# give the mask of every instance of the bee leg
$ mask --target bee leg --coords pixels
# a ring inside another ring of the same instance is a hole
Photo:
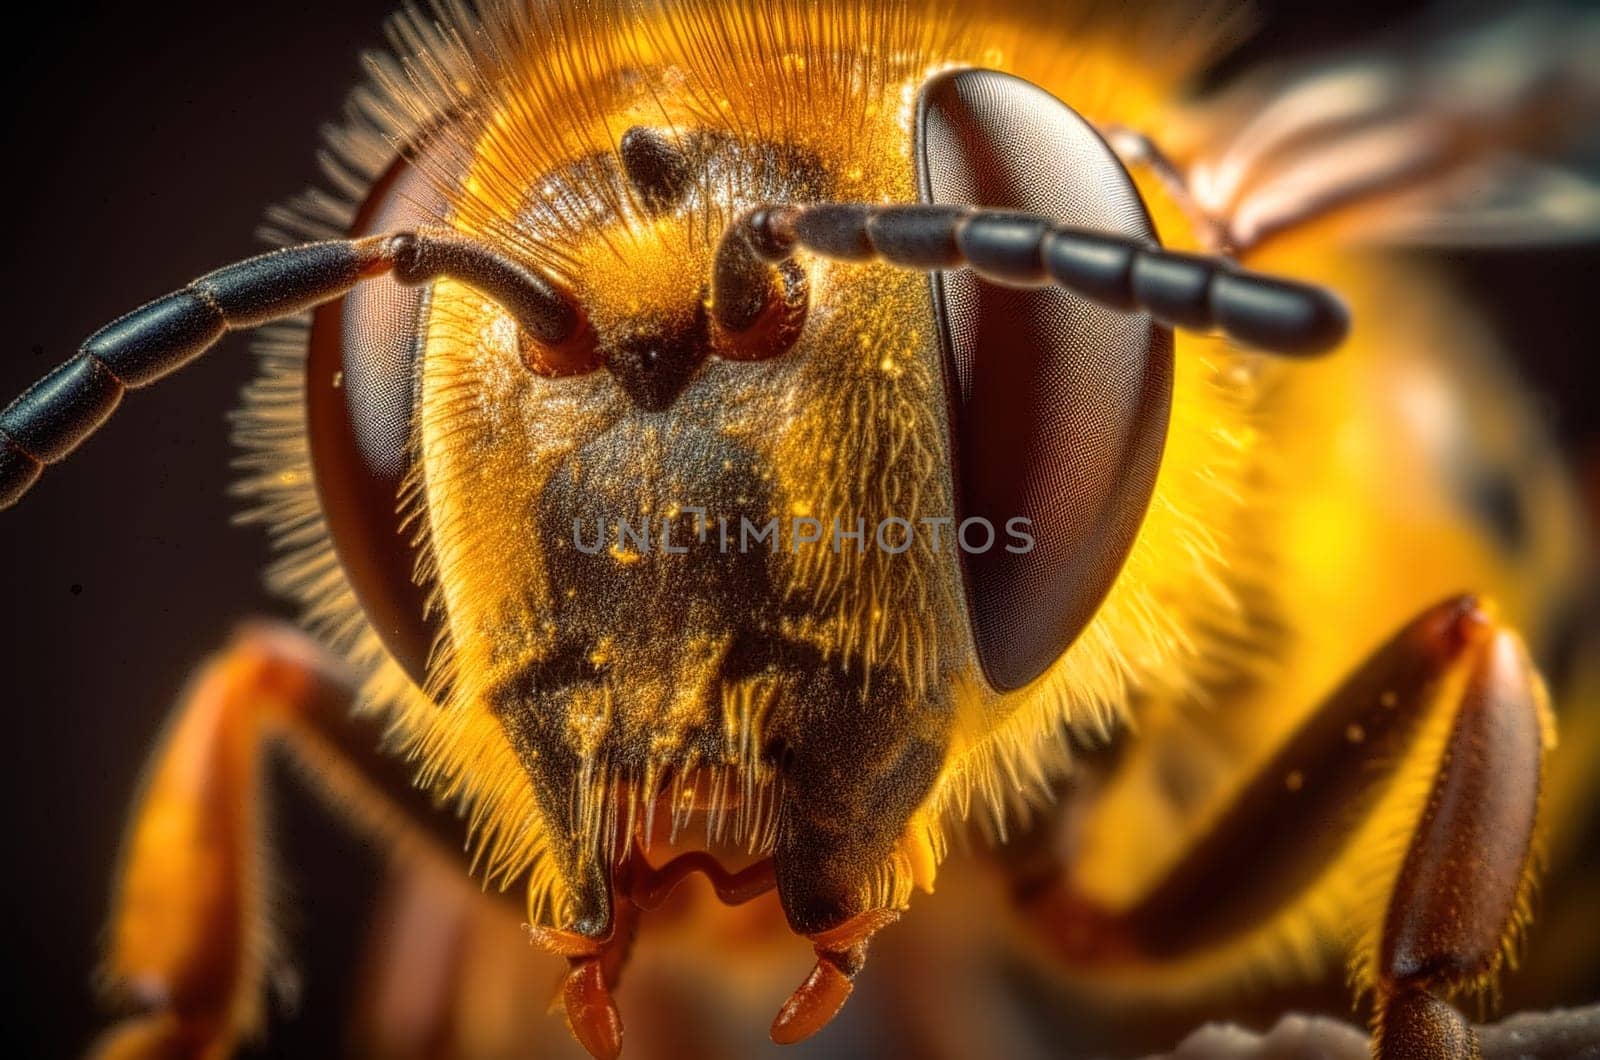
[[[1478,1055],[1477,1036],[1445,998],[1458,991],[1491,984],[1526,916],[1531,887],[1546,724],[1540,719],[1540,682],[1515,634],[1503,631],[1491,634],[1476,652],[1426,808],[1412,835],[1386,911],[1375,961],[1369,966],[1376,979],[1375,1052],[1387,1060]]]
[[[565,1029],[547,1016],[559,999],[558,973],[566,964],[528,945],[525,901],[479,884],[460,863],[402,849],[390,858],[375,906],[350,1025],[351,1035],[345,1055],[382,1060],[472,1060],[483,1056],[567,1056]]]
[[[446,815],[433,813],[427,798],[411,786],[404,765],[377,754],[381,726],[349,718],[355,683],[305,635],[286,627],[262,624],[247,627],[198,673],[169,724],[148,767],[123,846],[111,912],[104,974],[114,992],[127,995],[147,1010],[105,1034],[94,1048],[99,1058],[224,1057],[263,1023],[263,987],[273,956],[264,909],[264,845],[260,831],[258,777],[264,749],[275,740],[294,750],[360,819],[389,834],[421,834],[411,823],[439,818],[433,838],[458,850],[463,838]]]
[[[1525,916],[1534,871],[1533,854],[1544,751],[1554,738],[1543,688],[1515,633],[1498,625],[1468,596],[1427,609],[1368,659],[1241,788],[1233,801],[1162,879],[1125,909],[1107,910],[1073,889],[1069,868],[1036,848],[1015,865],[1019,896],[1063,957],[1137,979],[1223,954],[1265,931],[1289,931],[1309,897],[1334,895],[1337,924],[1316,923],[1313,930],[1350,933],[1353,979],[1374,994],[1375,1055],[1392,1060],[1475,1056],[1476,1036],[1447,1000],[1457,992],[1490,987]]]

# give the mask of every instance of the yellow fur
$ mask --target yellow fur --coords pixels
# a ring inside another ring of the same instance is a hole
[[[1148,515],[1120,577],[1091,625],[1046,674],[1016,693],[994,694],[982,680],[962,615],[959,574],[920,544],[909,556],[808,549],[783,568],[788,596],[808,605],[783,631],[834,659],[893,667],[913,690],[954,689],[960,722],[938,781],[895,854],[862,882],[869,905],[904,907],[914,885],[930,889],[952,825],[974,816],[998,836],[1069,768],[1070,742],[1102,742],[1131,724],[1149,737],[1088,820],[1078,884],[1111,908],[1125,905],[1180,854],[1231,790],[1363,651],[1434,596],[1464,588],[1510,589],[1510,615],[1526,620],[1540,589],[1501,569],[1482,542],[1461,533],[1434,547],[1449,512],[1426,466],[1387,458],[1407,438],[1396,409],[1372,407],[1395,363],[1437,373],[1416,351],[1437,339],[1387,305],[1381,281],[1290,238],[1275,245],[1272,268],[1336,284],[1352,300],[1361,331],[1333,368],[1283,366],[1204,337],[1179,336],[1170,440]],[[682,299],[747,188],[716,189],[720,203],[667,223],[648,221],[619,182],[579,173],[571,190],[628,222],[601,230],[530,182],[580,156],[613,154],[624,129],[641,123],[802,147],[821,162],[835,199],[913,201],[909,105],[927,72],[956,64],[998,67],[1040,84],[1098,124],[1160,130],[1177,86],[1205,57],[1225,22],[1086,4],[1071,12],[1020,4],[985,5],[981,26],[952,7],[890,3],[606,3],[486,6],[478,15],[452,8],[446,31],[411,16],[395,23],[401,60],[379,60],[346,128],[331,138],[333,195],[314,195],[272,220],[288,236],[336,234],[392,148],[449,117],[429,172],[449,195],[446,223],[505,245],[579,290],[591,312],[617,318]],[[549,381],[521,368],[515,330],[499,307],[448,281],[434,292],[415,451],[418,469],[403,498],[425,551],[418,571],[450,624],[419,690],[386,655],[341,576],[315,503],[299,417],[302,334],[286,328],[270,339],[240,427],[250,476],[242,486],[286,550],[273,583],[303,603],[308,624],[370,674],[361,709],[379,713],[428,786],[468,814],[485,878],[503,885],[527,875],[532,921],[564,924],[567,893],[549,837],[575,830],[600,852],[618,815],[652,814],[665,776],[673,822],[696,797],[683,778],[701,766],[710,838],[768,851],[784,793],[754,753],[774,689],[745,683],[709,690],[724,641],[690,621],[672,669],[579,703],[570,740],[589,749],[568,820],[545,820],[519,757],[487,702],[551,647],[548,565],[560,559],[528,529],[531,501],[580,442],[617,421],[617,398],[604,375]],[[814,311],[801,349],[726,386],[714,426],[761,456],[779,515],[855,522],[952,510],[941,374],[924,281],[886,268],[808,262]],[[1209,984],[1316,972],[1350,910],[1382,908],[1357,884],[1392,879],[1403,824],[1421,796],[1412,777],[1361,836],[1355,856],[1278,920],[1173,977]],[[593,751],[612,729],[647,730],[654,736],[648,765],[631,774]],[[1137,173],[1164,242],[1183,249],[1195,242],[1179,203]],[[639,432],[640,498],[671,494],[671,471],[654,460],[671,438]],[[1176,806],[1160,792],[1164,764],[1177,756],[1194,770],[1197,806]],[[710,725],[725,731],[727,757],[702,762],[688,737]],[[1354,586],[1317,549],[1369,563],[1373,583]],[[1419,511],[1391,518],[1374,499],[1396,490],[1414,494]],[[1571,543],[1549,542],[1549,570],[1562,570]],[[1237,684],[1254,690],[1237,702],[1214,698]]]
[[[334,184],[352,200],[388,159],[383,146],[453,117],[432,174],[450,193],[449,224],[499,240],[572,281],[604,274],[613,259],[635,277],[656,262],[699,268],[728,218],[715,210],[671,231],[640,224],[598,239],[568,212],[529,193],[529,178],[585,154],[613,151],[623,129],[640,122],[795,144],[818,155],[842,198],[912,200],[908,129],[914,86],[932,69],[966,63],[1005,68],[1037,81],[1099,122],[1145,122],[1205,52],[1208,36],[1091,4],[1076,12],[987,11],[981,35],[953,8],[895,4],[615,5],[589,9],[493,4],[476,14],[454,9],[445,33],[416,17],[396,21],[401,59],[375,61],[373,84],[354,97],[351,123],[332,138]],[[274,583],[305,603],[308,622],[372,674],[364,701],[389,719],[397,748],[417,758],[423,780],[468,810],[489,878],[506,881],[531,868],[539,918],[560,920],[561,883],[542,855],[546,830],[521,767],[484,703],[482,690],[540,653],[544,555],[511,515],[559,454],[609,415],[598,381],[532,379],[517,366],[504,316],[467,290],[440,283],[434,299],[418,460],[428,475],[407,491],[426,551],[419,573],[432,580],[454,631],[436,651],[427,691],[414,688],[384,654],[339,575],[313,502],[306,453],[294,434],[297,337],[285,331],[266,343],[266,376],[252,389],[241,430],[253,473],[243,487],[289,550]],[[981,693],[953,573],[925,554],[891,568],[880,554],[807,550],[790,570],[791,592],[809,596],[811,618],[785,631],[839,658],[892,663],[916,689],[938,680],[962,689],[962,730],[928,808],[873,887],[877,899],[901,906],[913,876],[928,884],[946,845],[939,821],[978,806],[998,830],[1017,803],[1066,764],[1061,723],[1103,739],[1124,715],[1130,687],[1193,688],[1185,674],[1217,647],[1205,630],[1228,630],[1239,609],[1216,516],[1247,504],[1250,384],[1218,343],[1183,341],[1171,452],[1146,529],[1101,616],[1047,677],[1011,697]],[[774,421],[793,425],[768,451],[785,507],[830,521],[949,510],[948,453],[931,325],[920,280],[881,268],[813,264],[814,324],[826,338],[728,416],[725,431],[760,443]],[[320,235],[346,222],[352,206],[321,195],[273,218],[288,235]],[[597,793],[583,796],[585,830],[602,830],[612,780],[597,761]],[[615,185],[595,180],[581,189],[598,201],[638,216]],[[658,719],[669,765],[674,737],[700,719]],[[603,725],[640,690],[618,688],[596,716]],[[510,570],[525,596],[511,604],[478,573],[502,583]],[[661,283],[634,283],[638,298],[660,297]],[[626,287],[592,283],[595,299]],[[1169,238],[1180,230],[1173,216],[1160,216]]]

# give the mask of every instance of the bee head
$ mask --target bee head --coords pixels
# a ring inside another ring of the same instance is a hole
[[[1082,631],[1117,577],[1153,491],[1171,402],[1172,326],[1220,325],[1255,340],[1317,347],[1339,332],[1337,309],[1293,286],[1230,273],[1213,261],[1163,254],[1140,194],[1111,148],[1081,116],[1037,87],[1001,72],[964,69],[931,76],[918,91],[905,170],[866,191],[918,197],[916,206],[820,206],[855,184],[837,161],[805,144],[633,125],[611,149],[541,173],[511,229],[549,259],[540,266],[570,328],[529,328],[479,286],[443,278],[421,290],[380,280],[321,313],[313,337],[313,446],[341,557],[369,614],[407,671],[421,678],[431,637],[414,615],[418,594],[381,497],[395,495],[408,460],[431,507],[414,534],[437,542],[454,526],[488,556],[540,549],[529,521],[547,477],[606,434],[631,439],[610,477],[636,479],[635,515],[694,499],[672,496],[673,469],[647,466],[675,431],[708,431],[710,456],[733,467],[756,461],[778,517],[803,510],[852,528],[863,517],[980,519],[991,528],[1025,522],[1037,548],[957,556],[967,640],[989,687],[1004,693],[1037,679]],[[376,231],[425,213],[427,185],[402,166],[378,185],[357,227]],[[917,512],[888,512],[873,492],[894,488],[920,498]],[[928,463],[913,474],[873,465],[887,449]],[[848,654],[867,623],[851,620],[829,645]],[[491,513],[506,505],[507,540],[481,539]],[[548,574],[543,554],[527,569],[536,593]],[[814,565],[832,579],[846,572],[827,560]]]

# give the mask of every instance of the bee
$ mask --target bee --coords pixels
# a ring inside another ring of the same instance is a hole
[[[1455,1002],[1494,991],[1530,920],[1540,864],[1573,848],[1594,793],[1586,769],[1599,736],[1582,663],[1540,673],[1575,638],[1590,566],[1579,507],[1553,447],[1468,308],[1426,273],[1359,248],[1364,239],[1488,216],[1459,201],[1495,155],[1575,120],[1549,101],[1550,78],[1585,79],[1579,35],[1540,37],[1544,61],[1462,110],[1439,105],[1471,50],[1442,49],[1407,82],[1342,68],[1189,108],[1179,90],[1213,55],[1230,23],[1216,13],[903,2],[492,0],[396,17],[396,57],[378,60],[326,156],[329,186],[269,215],[280,249],[214,271],[112,323],[0,414],[0,502],[10,505],[108,418],[127,391],[155,383],[236,330],[261,328],[260,369],[237,420],[248,512],[280,550],[269,582],[302,606],[304,631],[248,625],[200,671],[151,758],[117,870],[105,973],[145,1008],[100,1041],[103,1056],[223,1055],[259,1030],[272,965],[257,763],[269,742],[288,746],[343,811],[396,849],[395,926],[368,1015],[374,1052],[485,1054],[547,1039],[538,997],[507,1016],[502,994],[533,994],[527,945],[560,963],[556,1002],[575,1041],[595,1057],[618,1056],[637,964],[685,969],[697,942],[755,967],[788,942],[809,955],[768,1033],[785,1045],[822,1033],[900,934],[897,970],[961,951],[966,924],[917,925],[934,886],[979,898],[952,850],[975,832],[1029,939],[1070,991],[1139,1005],[1324,977],[1345,962],[1382,1057],[1473,1056],[1480,1043]],[[634,1007],[660,1042],[673,1041],[674,988],[658,974]]]

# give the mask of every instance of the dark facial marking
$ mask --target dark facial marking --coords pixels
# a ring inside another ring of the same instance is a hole
[[[606,354],[605,366],[638,408],[647,412],[660,412],[668,408],[683,390],[707,356],[709,345],[706,314],[703,305],[697,305],[691,313],[642,325],[625,337],[617,339]]]

